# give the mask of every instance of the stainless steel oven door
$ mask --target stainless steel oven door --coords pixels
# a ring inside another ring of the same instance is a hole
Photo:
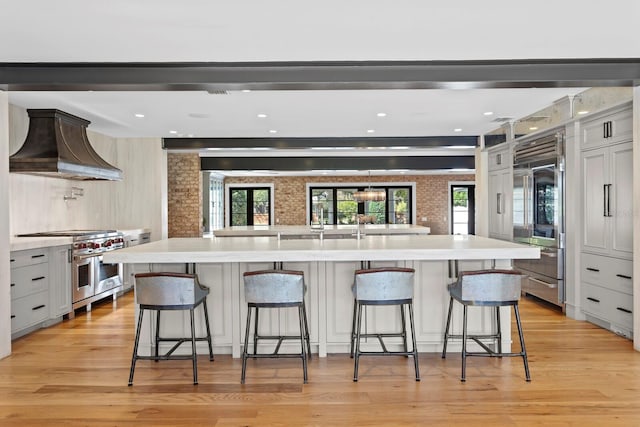
[[[94,283],[95,277],[94,262],[95,256],[73,256],[73,277],[72,281],[73,285],[73,304],[86,298],[92,297],[94,294]]]
[[[123,267],[121,263],[104,263],[102,254],[95,257],[95,294],[97,295],[103,292],[117,287],[122,286],[123,271]]]

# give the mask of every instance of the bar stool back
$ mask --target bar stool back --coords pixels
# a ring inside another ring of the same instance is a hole
[[[135,291],[136,301],[140,309],[137,326],[128,386],[132,386],[136,360],[192,360],[193,372],[193,383],[198,385],[197,372],[197,364],[196,341],[208,341],[210,362],[214,360],[206,298],[209,293],[209,288],[199,283],[197,276],[192,274],[166,273],[156,273],[135,274]],[[160,337],[160,313],[164,310],[189,310],[190,316],[191,336],[175,338]],[[155,344],[155,355],[147,356],[138,355],[138,348],[144,310],[152,310],[156,312]],[[194,310],[199,304],[203,307],[206,331],[206,337],[195,337]],[[176,349],[184,342],[190,342],[192,350],[190,355],[173,355]],[[164,355],[159,354],[159,342],[175,342],[174,346]]]
[[[247,358],[276,358],[296,357],[302,358],[304,383],[308,381],[307,368],[307,360],[311,357],[309,333],[304,296],[306,289],[304,282],[304,275],[303,271],[279,270],[264,270],[244,273],[244,293],[248,308],[244,342],[242,356],[242,365],[241,384],[245,383]],[[273,336],[259,335],[258,328],[259,308],[280,308],[282,307],[298,307],[300,335],[296,336],[279,335]],[[301,344],[301,352],[293,354],[278,353],[284,339],[299,339]],[[274,352],[269,354],[258,354],[258,343],[259,339],[278,340]],[[253,354],[248,352],[252,312],[254,308],[256,314],[255,319],[253,341]]]
[[[518,305],[521,293],[521,273],[513,270],[480,270],[460,273],[457,281],[448,286],[450,300],[444,339],[442,358],[446,357],[447,344],[449,339],[462,339],[462,366],[461,381],[466,381],[466,357],[471,356],[498,357],[522,357],[526,376],[526,381],[530,381],[530,375],[527,356]],[[495,334],[479,335],[469,335],[467,331],[467,306],[484,306],[495,307],[496,330]],[[513,306],[520,340],[521,351],[516,353],[503,353],[501,343],[502,339],[499,310],[500,306]],[[463,331],[462,335],[449,334],[454,299],[463,305]],[[485,351],[481,352],[468,352],[466,348],[469,338],[477,343]],[[493,340],[495,349],[491,349],[483,340]]]
[[[364,355],[371,356],[395,356],[399,355],[412,356],[414,360],[415,375],[416,381],[420,381],[418,357],[414,324],[413,307],[414,274],[415,270],[410,268],[385,267],[356,270],[352,290],[354,297],[354,308],[351,339],[351,357],[354,357],[354,382],[358,381],[359,358]],[[375,306],[378,305],[400,305],[402,328],[401,332],[383,333],[362,333],[362,314],[365,306]],[[377,337],[383,351],[360,351],[360,342],[362,337]],[[401,337],[403,341],[403,351],[391,351],[386,348],[383,337]],[[412,351],[408,350],[405,313],[404,307],[408,307],[412,340]]]

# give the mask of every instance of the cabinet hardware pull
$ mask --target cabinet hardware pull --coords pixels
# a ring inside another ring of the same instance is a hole
[[[15,315],[11,315],[11,319],[14,319],[16,316]]]
[[[607,217],[611,217],[613,216],[611,212],[611,190],[612,184],[607,184],[607,194],[606,205]]]
[[[502,193],[497,193],[497,214],[502,214]]]
[[[41,309],[45,307],[45,305],[43,304],[40,305],[33,308],[32,309],[33,311]]]
[[[14,262],[17,260],[14,259],[10,259],[10,262]]]
[[[607,139],[607,122],[603,122],[603,138]]]
[[[38,277],[30,279],[33,281],[37,281],[42,280],[46,278],[45,276],[40,276]]]
[[[606,217],[608,216],[607,211],[607,193],[608,187],[607,189],[607,184],[604,184],[603,187],[603,216]]]
[[[587,300],[598,303],[600,303],[600,300],[590,297],[587,297]]]
[[[33,259],[43,257],[46,255],[44,254],[39,254],[37,255],[32,255],[31,258]]]
[[[15,287],[17,285],[15,283],[11,283],[10,285],[11,287]]]
[[[631,276],[619,274],[616,274],[616,276],[624,279],[628,279],[631,280],[632,278]]]
[[[617,310],[630,314],[632,314],[632,311],[621,307],[617,307],[616,306]]]
[[[600,270],[595,268],[587,267],[586,270],[594,272],[600,272]]]

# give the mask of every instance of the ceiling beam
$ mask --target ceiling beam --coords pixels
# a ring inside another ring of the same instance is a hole
[[[252,62],[214,63],[210,62],[176,63],[172,62],[156,63],[0,63],[0,88],[8,90],[202,90],[211,92],[246,89],[261,90],[420,89],[442,88],[447,89],[614,86],[635,86],[640,84],[640,58],[594,58],[587,59],[474,60],[458,61],[360,61],[326,62]]]
[[[326,148],[368,148],[391,147],[426,148],[453,147],[476,147],[478,140],[477,136],[426,136],[422,137],[317,137],[301,138],[175,138],[162,138],[163,149],[176,150],[231,149],[269,148],[274,149],[305,149],[321,147]]]
[[[311,170],[435,170],[466,169],[473,170],[475,166],[475,156],[406,156],[372,157],[301,157],[289,157],[285,159],[277,157],[201,157],[201,170],[219,171],[242,170],[306,171]]]

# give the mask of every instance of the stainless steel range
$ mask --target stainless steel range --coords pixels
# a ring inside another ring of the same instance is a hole
[[[106,252],[119,249],[124,247],[124,235],[114,230],[64,230],[20,235],[20,237],[53,237],[68,236],[73,237],[72,254],[72,303],[73,309],[87,306],[87,311],[91,311],[91,303],[111,295],[115,299],[119,290],[123,288],[123,269],[122,264],[104,263],[102,254]]]

